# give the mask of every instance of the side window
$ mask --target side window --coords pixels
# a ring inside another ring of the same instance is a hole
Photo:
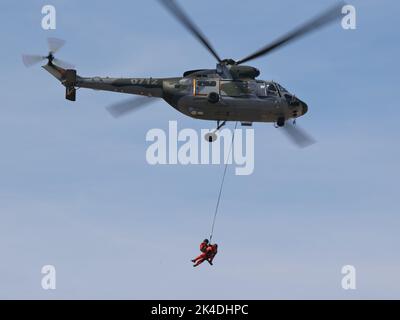
[[[265,97],[267,95],[266,90],[266,84],[262,82],[263,83],[257,83],[257,96],[260,97]]]
[[[246,81],[242,81],[238,80],[239,81],[231,80],[224,80],[222,81],[221,82],[220,91],[221,95],[229,96],[234,97],[246,96],[254,92],[254,89],[252,89],[252,85],[250,84]]]
[[[216,85],[216,81],[200,80],[196,82],[199,87],[215,87]]]
[[[211,92],[216,90],[217,84],[217,82],[212,80],[195,80],[195,95],[207,95]]]

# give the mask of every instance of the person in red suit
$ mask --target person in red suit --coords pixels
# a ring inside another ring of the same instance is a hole
[[[215,257],[218,252],[218,244],[213,244],[215,245],[209,245],[207,249],[207,260],[211,266],[212,264],[213,266],[213,261]]]
[[[204,253],[207,251],[207,247],[209,246],[209,241],[210,240],[206,239],[200,244],[200,250],[203,254]]]
[[[205,239],[200,245],[200,251],[202,252],[199,256],[192,260],[190,260],[194,263],[194,267],[196,267],[202,263],[207,260],[210,264],[211,265],[213,265],[212,261],[217,253],[218,244],[211,245],[208,240],[209,239]]]

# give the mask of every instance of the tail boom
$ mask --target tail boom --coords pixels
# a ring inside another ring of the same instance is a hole
[[[72,69],[64,69],[52,63],[50,63],[42,67],[62,83],[66,88],[66,99],[73,101],[76,99],[76,88],[84,88],[130,94],[162,98],[164,96],[163,85],[165,79],[145,78],[121,78],[99,77],[81,77],[77,75],[76,70]]]

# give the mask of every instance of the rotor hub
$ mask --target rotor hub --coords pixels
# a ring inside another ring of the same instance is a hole
[[[48,56],[46,58],[48,59],[48,63],[51,64],[54,60],[55,58],[52,52],[49,52]]]
[[[231,59],[225,59],[221,61],[221,64],[228,65],[236,65],[237,63],[235,60]]]

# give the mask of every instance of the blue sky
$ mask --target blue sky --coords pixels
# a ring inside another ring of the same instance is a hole
[[[149,166],[146,162],[146,132],[153,128],[168,129],[168,120],[177,120],[179,128],[211,128],[215,123],[198,121],[185,117],[162,101],[117,122],[103,108],[127,96],[87,90],[78,90],[78,101],[73,104],[65,100],[63,87],[39,67],[27,69],[21,63],[21,53],[46,53],[46,37],[55,36],[69,41],[57,56],[75,64],[80,75],[152,77],[178,76],[192,68],[213,67],[216,61],[155,1],[16,1],[4,0],[0,5],[2,44],[0,130],[0,298],[62,298],[189,299],[400,298],[399,217],[398,187],[399,173],[398,81],[400,48],[398,42],[397,13],[400,7],[396,1],[349,1],[359,10],[357,31],[344,31],[337,24],[251,63],[263,72],[260,78],[276,80],[309,104],[309,113],[299,121],[319,142],[303,151],[295,148],[270,124],[255,124],[255,173],[250,176],[235,176],[229,168],[214,237],[221,249],[213,269],[206,265],[194,270],[189,260],[198,253],[198,242],[208,235],[223,166]],[[335,1],[268,1],[254,0],[242,2],[203,0],[181,2],[223,57],[241,58],[322,10]],[[50,3],[57,8],[57,31],[41,30],[41,7]],[[341,267],[348,264],[357,267],[357,291],[344,291],[341,287]],[[53,264],[57,271],[57,290],[45,291],[40,287],[42,265]]]

